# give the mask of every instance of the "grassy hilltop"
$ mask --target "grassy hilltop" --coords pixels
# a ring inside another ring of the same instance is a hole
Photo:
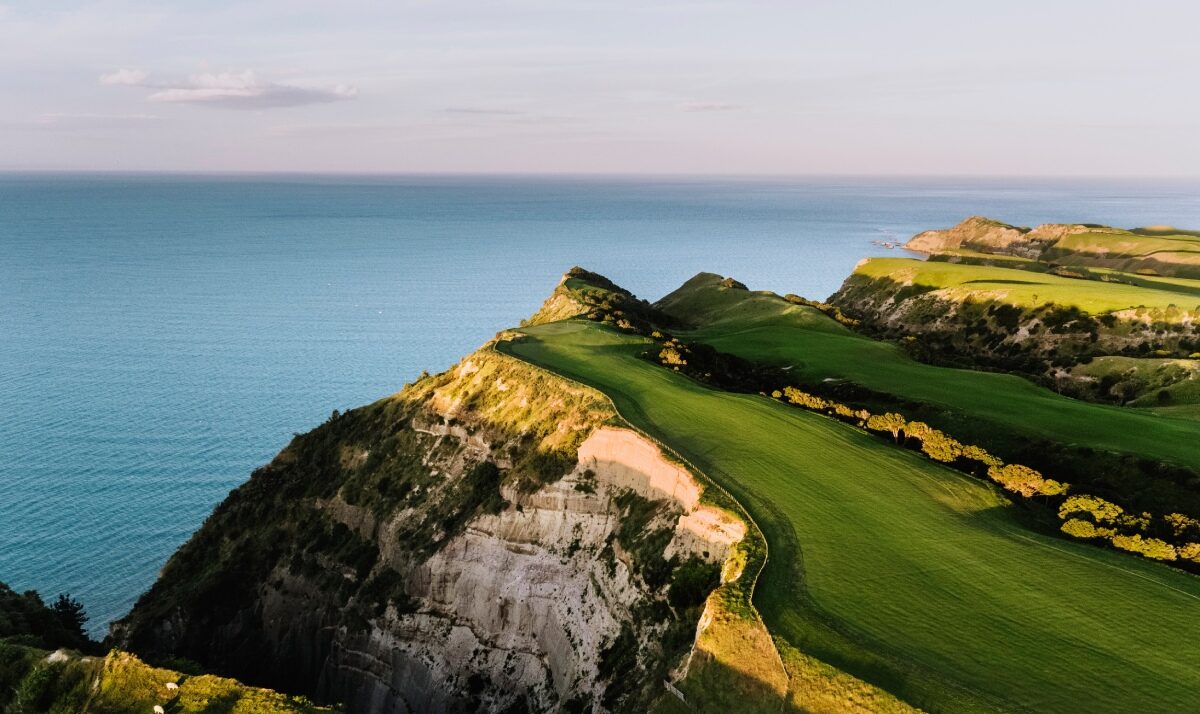
[[[1180,478],[1161,468],[1141,469],[1135,462],[1144,459],[1171,464],[1191,473],[1200,469],[1200,422],[1164,418],[1150,411],[1124,408],[1071,399],[1019,376],[937,366],[917,361],[900,345],[859,334],[816,309],[775,295],[723,287],[720,276],[701,274],[661,300],[657,306],[676,319],[700,326],[685,333],[689,338],[752,361],[785,367],[795,382],[882,410],[899,409],[1020,463],[1034,463],[1050,472],[1068,471],[1067,481],[1091,478],[1104,482],[1101,491],[1111,497],[1141,494],[1140,506],[1178,507],[1189,502],[1200,509],[1200,498],[1176,485]],[[1115,369],[1102,358],[1083,368]],[[1145,360],[1125,360],[1140,366]]]
[[[1195,418],[1200,389],[1196,368],[1200,350],[1200,238],[1195,233],[1164,228],[1126,230],[1086,225],[1045,225],[1027,230],[976,216],[948,230],[923,232],[905,246],[928,255],[928,260],[877,258],[862,261],[829,302],[860,321],[860,332],[899,341],[922,362],[1023,373],[1062,393],[1091,400],[1156,408],[1161,413]]]
[[[796,409],[764,396],[719,390],[645,358],[662,348],[664,335],[599,308],[590,311],[591,320],[566,319],[524,328],[521,338],[499,344],[500,349],[603,391],[627,419],[678,451],[741,500],[766,534],[771,555],[753,599],[782,651],[797,650],[884,688],[911,704],[934,711],[1079,711],[1171,710],[1200,696],[1200,686],[1188,664],[1200,651],[1185,630],[1200,611],[1200,580],[1146,560],[1046,535],[992,486],[946,468],[833,419]],[[1018,404],[991,419],[1017,439],[1036,431],[1051,439],[1083,438],[1098,448],[1125,448],[1149,458],[1168,442],[1194,442],[1195,424],[1065,399],[1015,377],[951,370],[914,363],[896,349],[851,333],[821,311],[710,276],[700,276],[655,306],[676,323],[691,323],[672,337],[708,344],[751,360],[766,360],[814,375],[849,369],[883,395],[889,386],[906,385],[901,399],[983,418],[989,405],[1011,397]],[[1098,433],[1073,434],[1069,420],[1110,420]],[[1188,445],[1169,453],[1192,468],[1200,461]],[[1178,439],[1147,438],[1158,424],[1179,430]]]
[[[1018,307],[1035,307],[1048,303],[1075,307],[1093,314],[1109,313],[1132,308],[1166,311],[1173,308],[1195,309],[1200,303],[1200,297],[1193,292],[1197,284],[1179,279],[1173,283],[1144,281],[1139,285],[1077,279],[1053,274],[1028,271],[1017,273],[1011,268],[907,259],[871,258],[856,268],[855,274],[871,279],[887,278],[908,284],[934,287],[950,299],[993,298]]]
[[[974,215],[950,229],[927,231],[916,236],[905,245],[909,249],[953,260],[977,260],[990,256],[1000,260],[1026,259],[1053,266],[1108,268],[1124,272],[1200,279],[1200,232],[1183,230],[1168,226],[1154,226],[1129,230],[1091,224],[1045,224],[1029,229]]]

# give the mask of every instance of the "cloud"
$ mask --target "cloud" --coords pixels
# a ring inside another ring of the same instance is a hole
[[[148,74],[139,70],[122,69],[100,77],[101,84],[135,86],[156,90],[147,97],[149,101],[161,103],[186,103],[238,109],[260,109],[299,106],[348,100],[357,97],[357,88],[341,84],[331,88],[315,88],[275,83],[261,80],[250,70],[238,73],[204,73],[192,75],[185,80],[167,81],[151,80]]]
[[[148,78],[147,73],[139,70],[121,69],[114,72],[102,75],[99,79],[100,83],[104,85],[113,85],[136,86],[142,85]]]
[[[737,105],[719,102],[698,102],[681,105],[680,110],[687,112],[710,112],[733,111],[742,108]]]

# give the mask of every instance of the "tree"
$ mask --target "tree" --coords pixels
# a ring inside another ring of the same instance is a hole
[[[918,421],[905,423],[903,430],[906,438],[910,438],[923,439],[925,435],[929,433],[932,429],[928,424]]]
[[[784,388],[783,393],[786,399],[793,404],[813,410],[824,410],[829,404],[826,400],[793,387],[789,387]]]
[[[1172,513],[1163,517],[1164,519],[1176,537],[1180,538],[1191,535],[1194,536],[1200,536],[1200,520],[1194,519],[1180,513]]]
[[[1038,491],[1038,495],[1049,497],[1063,495],[1068,492],[1070,485],[1066,483],[1060,482],[1050,479],[1045,479]]]
[[[997,466],[1001,466],[1003,462],[999,458],[992,455],[981,447],[974,445],[963,445],[962,450],[962,457],[968,459],[976,461],[988,467]]]
[[[1027,498],[1040,493],[1045,483],[1044,477],[1037,471],[1026,466],[1018,464],[1010,464],[1006,465],[989,467],[988,476],[1007,490],[1017,493]]]
[[[931,429],[922,437],[922,451],[933,460],[945,463],[953,463],[962,453],[962,444],[939,430]]]
[[[1112,537],[1112,542],[1115,547],[1140,554],[1151,559],[1167,561],[1173,561],[1177,559],[1177,553],[1175,548],[1169,544],[1157,538],[1145,538],[1136,534],[1131,536],[1125,535],[1116,535]]]
[[[1061,527],[1061,531],[1073,537],[1084,539],[1090,539],[1098,537],[1102,535],[1090,521],[1072,518],[1064,522]]]
[[[907,422],[903,416],[897,413],[891,412],[880,415],[872,415],[867,418],[866,426],[868,430],[882,432],[887,432],[891,433],[895,441],[899,442],[901,431],[905,430]]]
[[[57,599],[50,608],[66,630],[86,640],[86,634],[84,630],[84,625],[89,619],[82,603],[66,594],[60,594]]]
[[[1121,507],[1098,497],[1089,495],[1077,495],[1068,497],[1060,507],[1058,515],[1060,519],[1065,519],[1075,514],[1084,513],[1091,515],[1094,521],[1099,524],[1115,522],[1124,512]]]

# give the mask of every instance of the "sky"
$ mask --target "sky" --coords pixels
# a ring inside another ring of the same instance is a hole
[[[333,1],[291,0],[177,2],[0,0],[0,170],[206,171],[381,173],[813,174],[1089,176],[1200,176],[1200,3],[1193,0],[821,1],[521,0]]]

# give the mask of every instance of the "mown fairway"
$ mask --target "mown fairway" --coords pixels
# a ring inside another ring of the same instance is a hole
[[[672,313],[706,326],[683,336],[707,343],[719,350],[754,361],[790,366],[798,384],[819,382],[824,379],[845,379],[876,391],[949,409],[960,419],[960,424],[945,427],[964,438],[988,431],[988,423],[1018,435],[1166,460],[1200,471],[1200,422],[1171,418],[1150,412],[1073,400],[1017,376],[938,367],[917,362],[896,345],[857,335],[811,308],[789,304],[776,296],[719,287],[717,279],[695,279],[662,301]]]
[[[872,258],[861,263],[855,270],[855,274],[873,278],[885,278],[938,288],[954,299],[962,299],[970,295],[980,298],[995,297],[1018,306],[1034,307],[1049,303],[1076,307],[1095,315],[1133,307],[1164,309],[1173,306],[1188,310],[1196,309],[1200,302],[1195,296],[1173,290],[1168,282],[1154,288],[1061,277],[1055,275],[997,267],[927,261],[899,258]]]
[[[1200,703],[1200,641],[1195,632],[1200,610],[1200,579],[1136,558],[1031,533],[1016,523],[1006,502],[989,487],[829,419],[756,396],[717,392],[637,357],[647,343],[588,322],[572,321],[527,328],[527,337],[500,349],[605,391],[627,419],[671,445],[735,494],[767,534],[771,556],[754,598],[771,630],[797,647],[878,684],[925,709],[947,711],[998,709],[1042,711],[1184,711]]]

